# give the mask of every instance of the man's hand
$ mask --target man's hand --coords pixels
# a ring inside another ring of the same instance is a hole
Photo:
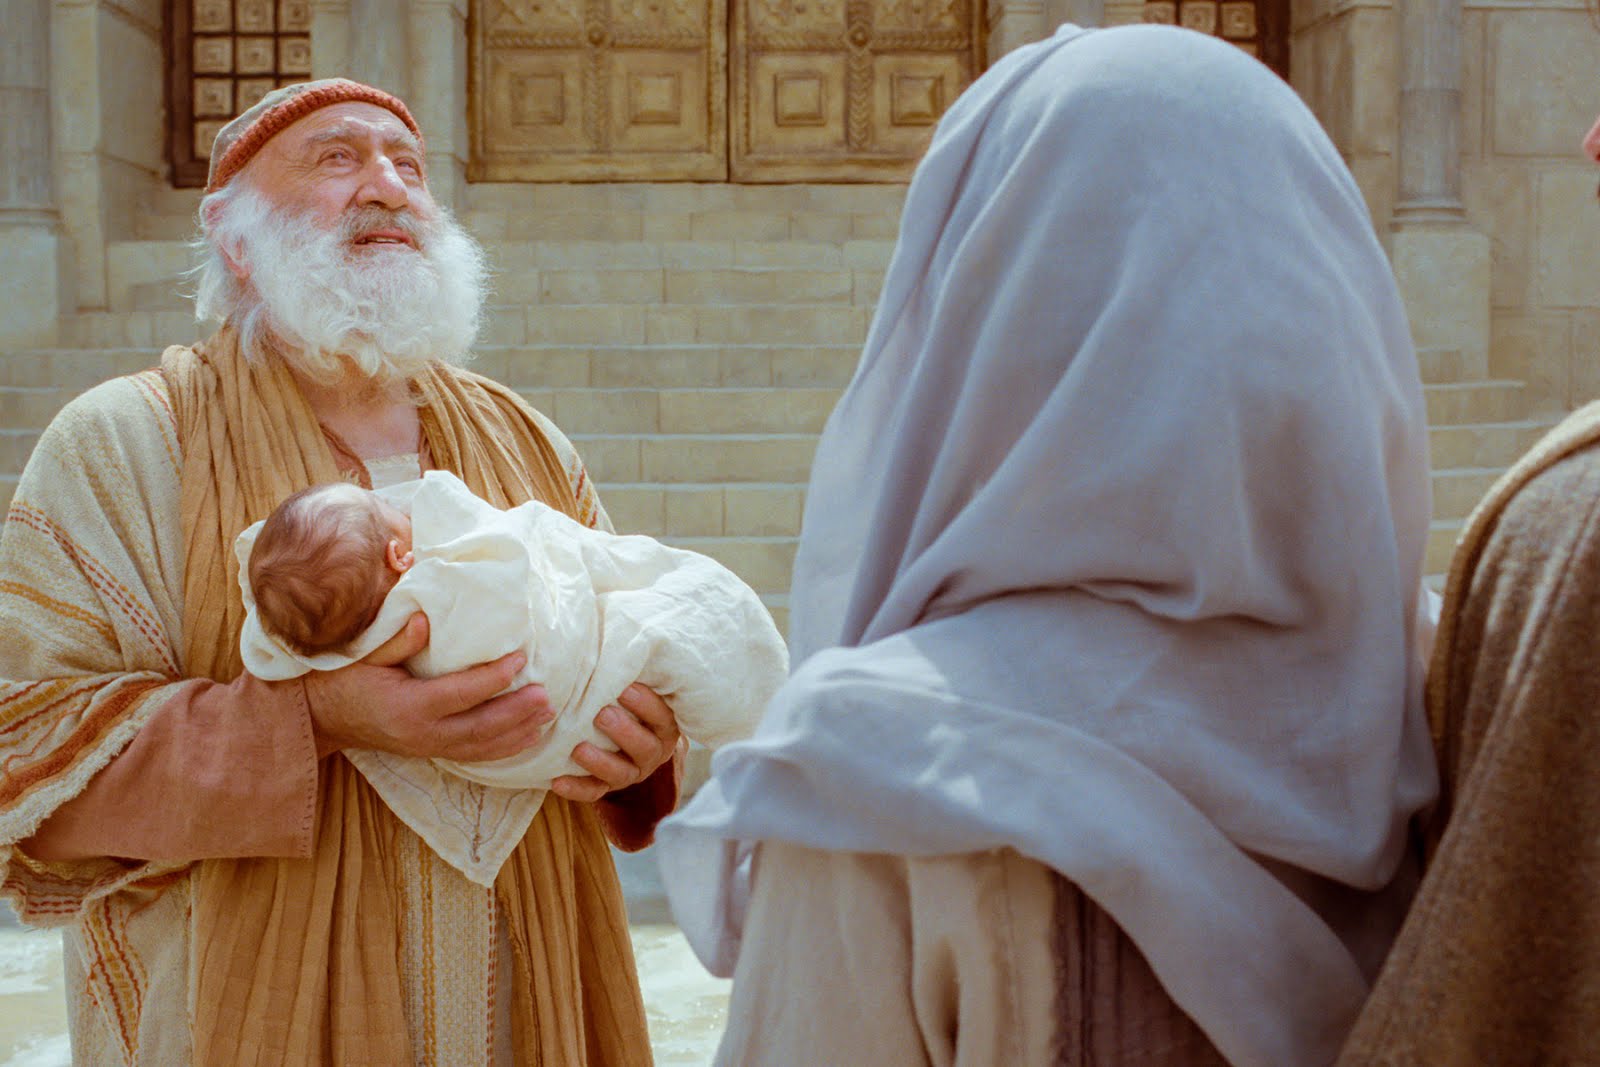
[[[359,662],[333,672],[313,672],[304,678],[320,758],[344,748],[374,749],[407,756],[448,758],[469,763],[511,756],[537,743],[554,715],[542,686],[532,685],[498,696],[526,662],[522,653],[512,653],[495,661],[431,679],[416,679],[400,665],[428,645],[427,617],[418,612],[396,636]]]
[[[572,759],[591,774],[587,777],[567,776],[555,778],[551,791],[569,800],[596,801],[608,792],[641,783],[673,756],[682,742],[682,736],[670,707],[655,692],[635,682],[618,699],[619,706],[608,706],[597,714],[595,721],[600,730],[619,746],[619,752],[608,752],[588,742],[582,742],[573,750]]]

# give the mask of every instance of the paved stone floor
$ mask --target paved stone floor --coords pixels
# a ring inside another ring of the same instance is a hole
[[[706,974],[668,915],[649,853],[617,858],[633,921],[632,932],[657,1067],[702,1067],[710,1062],[723,1027],[729,983]],[[70,1060],[61,978],[60,938],[56,932],[22,929],[8,910],[0,904],[0,1067],[68,1067]]]

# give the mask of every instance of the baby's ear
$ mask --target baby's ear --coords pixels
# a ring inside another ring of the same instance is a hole
[[[399,539],[390,539],[386,547],[386,563],[390,568],[398,573],[403,573],[411,568],[414,563],[414,552],[409,549],[402,551]]]

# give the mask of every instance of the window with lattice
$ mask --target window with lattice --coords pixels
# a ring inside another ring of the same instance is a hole
[[[175,186],[204,186],[212,144],[220,128],[275,88],[311,78],[310,0],[167,0],[168,142]]]
[[[1176,25],[1215,36],[1234,44],[1263,62],[1287,80],[1289,72],[1289,15],[1288,0],[1148,0],[1143,5],[1143,20],[1148,23]]]

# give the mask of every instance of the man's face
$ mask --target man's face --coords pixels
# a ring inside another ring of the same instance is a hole
[[[274,206],[334,229],[349,211],[371,207],[414,213],[420,220],[431,221],[439,214],[426,185],[423,155],[418,140],[395,114],[372,103],[346,102],[322,108],[296,121],[269,141],[248,167],[253,184]],[[363,228],[353,236],[351,254],[389,254],[407,249],[416,252],[416,237],[405,228],[380,225]]]

